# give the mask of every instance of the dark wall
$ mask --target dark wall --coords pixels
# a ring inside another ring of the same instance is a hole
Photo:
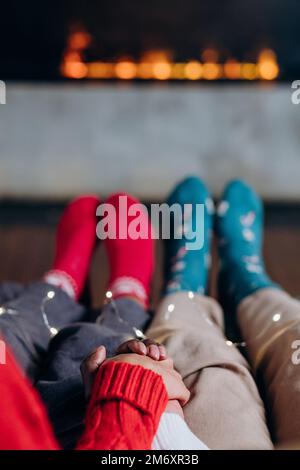
[[[24,1],[20,0],[9,0],[1,6],[0,12],[1,16],[0,39],[0,78],[52,78],[56,76],[61,55],[65,40],[65,33],[68,16],[64,9],[64,1],[60,0],[28,0]]]
[[[277,52],[284,78],[300,78],[296,76],[300,69],[300,0],[108,0],[11,0],[1,7],[0,50],[0,78],[21,78],[52,79],[59,76],[59,64],[65,43],[69,25],[75,21],[80,21],[93,35],[94,43],[90,53],[92,57],[111,59],[123,54],[130,54],[137,59],[144,49],[155,48],[167,48],[176,51],[177,60],[184,60],[199,56],[201,49],[211,45],[222,51],[224,58],[230,53],[239,59],[254,59],[260,47],[272,47]]]

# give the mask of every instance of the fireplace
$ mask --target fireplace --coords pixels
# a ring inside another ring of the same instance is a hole
[[[84,2],[77,0],[45,0],[41,2],[34,0],[23,2],[13,0],[1,8],[6,21],[0,31],[2,51],[0,62],[0,79],[8,79],[138,81],[175,81],[179,83],[207,81],[219,81],[223,82],[269,80],[292,80],[300,77],[300,36],[298,32],[300,21],[300,6],[298,0],[228,0],[221,2],[217,0],[151,0],[131,0],[127,3],[122,0],[89,0]]]
[[[81,25],[72,25],[64,52],[60,68],[61,74],[64,78],[75,79],[129,80],[145,81],[152,80],[164,81],[169,80],[179,81],[220,80],[265,80],[269,81],[276,80],[280,74],[280,70],[275,52],[269,48],[265,48],[259,51],[256,58],[254,52],[249,59],[238,60],[229,53],[225,54],[213,47],[206,48],[193,57],[185,58],[180,61],[174,49],[145,49],[136,60],[131,54],[117,54],[115,58],[109,60],[97,59],[91,59],[94,37]]]

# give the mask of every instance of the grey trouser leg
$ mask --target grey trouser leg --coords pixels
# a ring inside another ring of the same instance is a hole
[[[83,316],[85,312],[85,308],[77,303],[59,288],[53,286],[43,282],[37,282],[25,287],[17,283],[5,283],[0,286],[0,335],[11,349],[15,357],[26,374],[32,381],[36,380],[39,374],[41,366],[45,358],[52,335],[50,329],[53,328],[58,331],[65,326],[73,322],[79,321]],[[49,292],[54,293],[54,297],[49,299],[46,297]]]
[[[76,323],[68,326],[60,331],[53,339],[50,345],[45,366],[38,382],[37,387],[45,403],[57,437],[64,448],[73,448],[82,433],[85,408],[84,390],[80,370],[80,363],[95,349],[101,345],[105,346],[109,356],[115,354],[116,349],[123,341],[135,337],[134,327],[143,331],[149,320],[149,315],[136,302],[126,299],[120,299],[103,307],[98,323]]]

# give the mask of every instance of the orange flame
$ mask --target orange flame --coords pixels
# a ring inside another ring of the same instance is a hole
[[[201,55],[202,61],[195,59],[185,62],[174,62],[172,58],[172,52],[168,50],[150,50],[145,52],[140,61],[134,61],[128,58],[124,58],[114,62],[103,62],[99,61],[87,62],[84,59],[85,52],[92,43],[92,37],[83,27],[77,27],[72,30],[69,35],[61,66],[61,76],[72,79],[110,79],[131,80],[135,79],[146,80],[152,79],[157,80],[189,80],[193,81],[204,80],[217,80],[221,79],[232,80],[275,80],[279,75],[280,71],[275,52],[269,49],[264,49],[260,52],[257,63],[239,62],[233,58],[229,59],[224,63],[219,63],[219,52],[211,48],[205,49]]]

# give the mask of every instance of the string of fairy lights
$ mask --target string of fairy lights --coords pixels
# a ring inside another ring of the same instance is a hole
[[[270,49],[261,49],[255,62],[241,62],[233,58],[229,58],[221,64],[218,51],[210,48],[204,50],[198,59],[193,59],[186,62],[177,62],[173,60],[171,51],[153,50],[145,52],[137,62],[129,57],[122,57],[112,62],[100,61],[85,61],[85,53],[92,43],[93,38],[86,30],[77,30],[70,33],[63,56],[60,71],[63,77],[72,79],[131,80],[157,80],[161,81],[172,80],[184,81],[217,80],[259,80],[272,81],[278,78],[280,71],[275,52]]]
[[[132,337],[142,341],[147,338],[143,331],[129,323],[121,313],[111,291],[107,291],[105,295],[106,303],[111,304],[112,308],[110,315],[113,314],[115,318],[122,326],[126,326],[131,333]],[[275,324],[279,327],[275,330],[266,344],[264,341],[261,347],[257,354],[257,358],[261,356],[261,351],[281,334],[293,327],[296,322],[284,322],[280,311],[271,315],[269,320],[271,324]],[[51,324],[48,319],[47,310],[49,303],[54,301],[56,297],[55,291],[50,289],[41,300],[40,309],[43,322],[51,338],[57,335],[59,331],[57,327]],[[216,327],[207,312],[199,306],[197,299],[198,295],[191,291],[184,291],[181,293],[187,296],[187,300],[191,303],[191,307],[195,309],[195,313],[202,316],[203,320],[209,324],[212,328]],[[236,342],[224,336],[224,342],[227,347],[236,347],[240,349],[249,347],[252,343],[256,343],[260,338],[264,336],[264,331],[259,331],[256,336],[245,341]],[[176,305],[176,301],[173,296],[162,312],[164,322],[168,322],[171,316],[177,308],[182,309]],[[0,306],[0,315],[18,316],[22,314],[20,310],[4,304]],[[20,328],[20,334],[29,348],[32,348],[32,345],[25,334],[25,336]],[[100,325],[106,320],[102,313],[95,322]]]

